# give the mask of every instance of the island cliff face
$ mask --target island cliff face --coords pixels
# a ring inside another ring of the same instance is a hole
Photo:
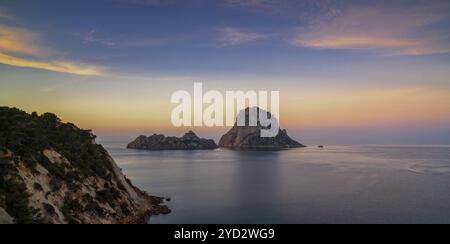
[[[232,129],[222,137],[219,143],[220,147],[239,150],[279,150],[293,148],[300,148],[305,146],[294,140],[289,137],[286,130],[281,130],[280,128],[278,135],[275,137],[269,137],[265,138],[260,136],[261,130],[265,128],[261,126],[258,119],[258,126],[249,126],[248,124],[245,126],[238,126],[237,122]],[[248,122],[249,112],[249,108],[248,108],[240,113],[245,112],[246,120]],[[273,116],[267,112],[268,119]]]
[[[154,150],[208,150],[217,149],[218,147],[214,140],[199,138],[194,132],[190,131],[180,138],[174,137],[166,137],[163,135],[155,135],[148,137],[144,136],[140,136],[128,145],[127,148],[131,149]]]
[[[130,180],[125,177],[121,170],[103,147],[94,142],[95,137],[90,131],[82,130],[71,124],[62,123],[55,115],[47,113],[39,116],[35,113],[30,115],[17,109],[0,107],[0,222],[8,223],[12,222],[20,224],[46,223],[61,224],[105,224],[128,223],[144,223],[150,215],[171,212],[164,204],[163,198],[149,196],[144,192],[133,186]]]

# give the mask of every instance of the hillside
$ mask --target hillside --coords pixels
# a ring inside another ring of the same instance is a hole
[[[114,161],[103,147],[95,142],[95,135],[90,131],[77,128],[74,124],[64,123],[54,114],[47,113],[40,115],[35,113],[29,114],[17,109],[0,107],[0,210],[4,210],[2,216],[12,217],[15,223],[23,224],[34,223],[78,224],[87,223],[102,223],[106,224],[125,223],[140,223],[145,222],[145,218],[153,214],[168,213],[169,209],[163,205],[163,198],[149,196],[144,192],[133,186],[131,182],[124,176]]]

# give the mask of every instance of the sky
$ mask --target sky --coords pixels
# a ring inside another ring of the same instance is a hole
[[[181,135],[189,128],[174,128],[170,122],[170,114],[175,105],[170,103],[170,95],[177,90],[193,91],[193,82],[202,82],[205,90],[255,90],[280,91],[280,122],[293,138],[307,144],[450,144],[450,12],[450,2],[437,0],[360,1],[339,0],[98,0],[57,1],[53,0],[27,1],[23,0],[0,0],[0,105],[20,108],[28,112],[53,112],[66,121],[76,123],[79,127],[92,129],[103,140],[129,140],[141,134],[164,133],[170,135]],[[202,136],[218,139],[228,128],[193,128]]]

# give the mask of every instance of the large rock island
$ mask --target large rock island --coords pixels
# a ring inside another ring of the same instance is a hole
[[[180,138],[174,137],[166,137],[163,135],[153,135],[148,137],[144,136],[140,136],[132,142],[128,144],[127,148],[131,149],[152,150],[210,150],[218,148],[217,144],[212,140],[199,138],[194,132],[190,131]]]
[[[261,129],[265,129],[261,125],[258,118],[257,126],[248,126],[249,111],[249,107],[245,111],[240,112],[245,114],[247,123],[246,126],[238,126],[237,122],[232,129],[222,137],[219,143],[219,146],[225,148],[239,150],[279,150],[293,148],[300,148],[305,146],[289,137],[286,130],[281,130],[280,128],[278,135],[275,137],[260,137]],[[272,115],[267,111],[267,118],[272,118]],[[259,111],[259,108],[256,109]]]
[[[133,185],[124,175],[121,170],[103,147],[95,142],[95,137],[90,130],[83,130],[70,123],[62,123],[59,118],[52,114],[48,113],[41,115],[35,113],[29,114],[19,110],[0,106],[0,223],[34,224],[39,223],[64,224],[104,224],[127,223],[144,223],[150,215],[170,212],[169,208],[163,205],[164,199],[150,196]]]

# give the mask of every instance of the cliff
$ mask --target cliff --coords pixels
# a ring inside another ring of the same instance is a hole
[[[210,150],[218,148],[217,144],[212,140],[199,138],[194,132],[190,131],[180,138],[174,137],[166,137],[163,135],[153,135],[148,137],[144,136],[140,136],[128,145],[127,148],[132,149],[155,150]]]
[[[12,224],[14,223],[14,219],[10,216],[8,214],[4,209],[0,207],[0,224]]]
[[[61,122],[55,115],[47,113],[39,116],[35,112],[31,115],[17,109],[0,107],[0,209],[3,209],[7,220],[14,219],[14,223],[25,224],[33,223],[74,224],[105,224],[128,223],[144,223],[147,217],[153,214],[169,213],[169,209],[163,205],[163,198],[149,196],[144,192],[135,187],[124,175],[121,170],[103,147],[95,143],[95,136],[88,130],[79,129],[75,125]]]
[[[261,125],[258,118],[257,122],[257,126],[249,126],[248,122],[249,112],[249,107],[245,111],[241,111],[241,113],[245,113],[247,123],[246,126],[238,126],[237,123],[233,126],[233,128],[222,137],[219,143],[220,147],[239,150],[279,150],[293,148],[300,148],[305,146],[294,140],[289,137],[286,130],[281,130],[280,128],[278,135],[275,137],[260,137],[261,129],[265,129]],[[271,114],[267,112],[269,118],[273,118]]]

